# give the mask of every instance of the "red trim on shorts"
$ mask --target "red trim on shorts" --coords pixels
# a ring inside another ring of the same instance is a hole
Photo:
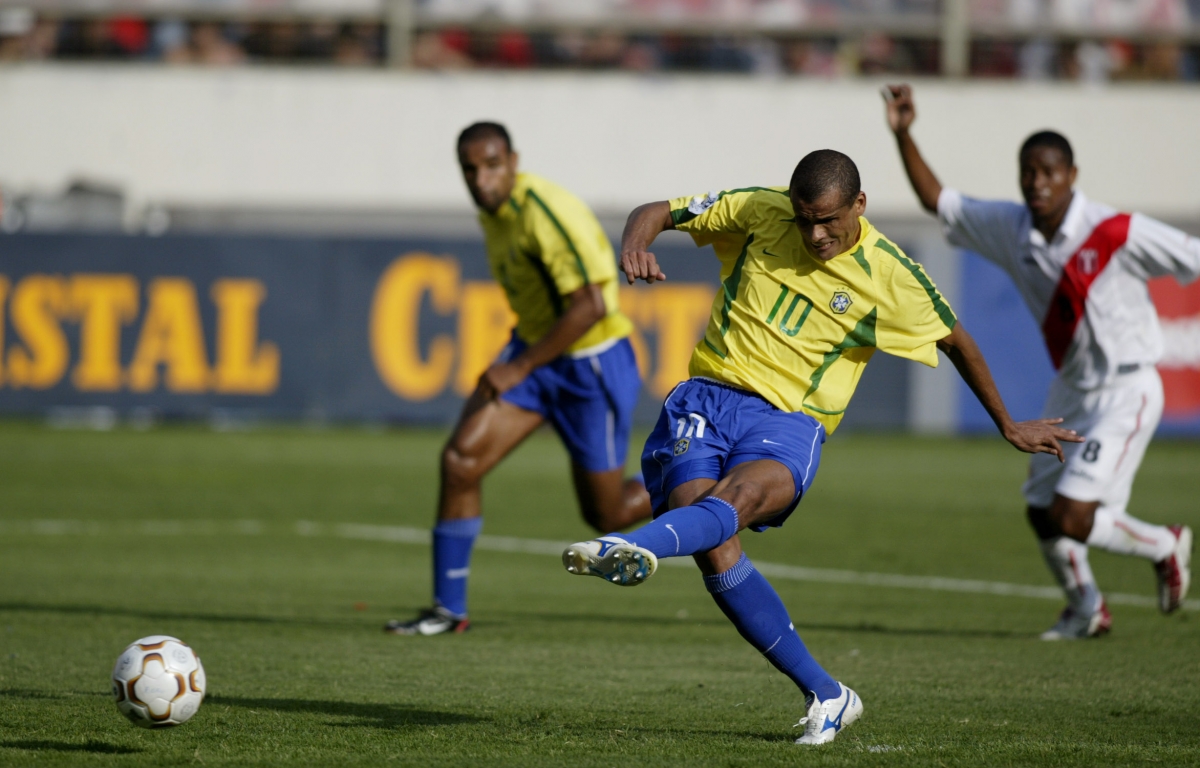
[[[1120,467],[1127,453],[1131,442],[1134,436],[1140,431],[1142,423],[1142,415],[1147,404],[1147,399],[1145,393],[1141,397],[1142,401],[1136,419],[1135,428],[1126,439],[1122,452],[1117,463],[1114,468],[1114,474]]]
[[[1109,263],[1114,253],[1127,242],[1130,220],[1130,214],[1118,214],[1099,223],[1079,248],[1066,263],[1042,324],[1043,335],[1055,369],[1060,369],[1075,334],[1078,324],[1085,314],[1087,297],[1092,284]]]

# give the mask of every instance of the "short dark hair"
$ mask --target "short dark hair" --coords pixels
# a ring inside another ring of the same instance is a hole
[[[1073,150],[1068,140],[1058,132],[1048,130],[1044,130],[1035,133],[1028,137],[1021,146],[1019,157],[1023,157],[1026,152],[1034,148],[1041,147],[1056,149],[1060,151],[1069,167],[1074,166]]]
[[[482,121],[474,123],[462,130],[457,139],[456,147],[461,148],[468,143],[478,140],[489,138],[498,138],[503,141],[508,151],[512,152],[512,142],[508,131],[501,123]]]
[[[791,177],[789,188],[793,196],[804,202],[814,202],[830,192],[839,192],[845,204],[855,199],[861,190],[861,179],[856,165],[846,154],[830,149],[821,149],[809,153],[798,163]]]

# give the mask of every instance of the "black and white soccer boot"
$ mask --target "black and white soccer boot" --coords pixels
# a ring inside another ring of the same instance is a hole
[[[448,633],[460,634],[469,630],[470,622],[466,616],[459,617],[440,606],[435,606],[423,611],[414,619],[408,621],[392,620],[387,623],[384,628],[385,632],[398,635],[423,636],[430,636]]]

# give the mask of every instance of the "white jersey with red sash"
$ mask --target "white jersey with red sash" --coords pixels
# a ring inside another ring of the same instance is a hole
[[[1120,213],[1075,191],[1068,211],[1056,235],[1048,242],[1033,226],[1027,206],[1015,202],[974,200],[952,189],[943,189],[938,201],[938,217],[950,242],[987,258],[1008,272],[1040,326],[1052,361],[1062,382],[1081,390],[1093,390],[1111,383],[1116,376],[1155,365],[1162,356],[1162,340],[1157,315],[1146,285],[1147,279],[1172,274],[1183,284],[1200,276],[1200,240],[1144,215]]]

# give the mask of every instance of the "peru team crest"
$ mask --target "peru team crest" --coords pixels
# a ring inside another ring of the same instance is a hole
[[[853,302],[848,292],[840,290],[834,292],[830,302],[830,307],[834,313],[841,315],[846,313]]]

